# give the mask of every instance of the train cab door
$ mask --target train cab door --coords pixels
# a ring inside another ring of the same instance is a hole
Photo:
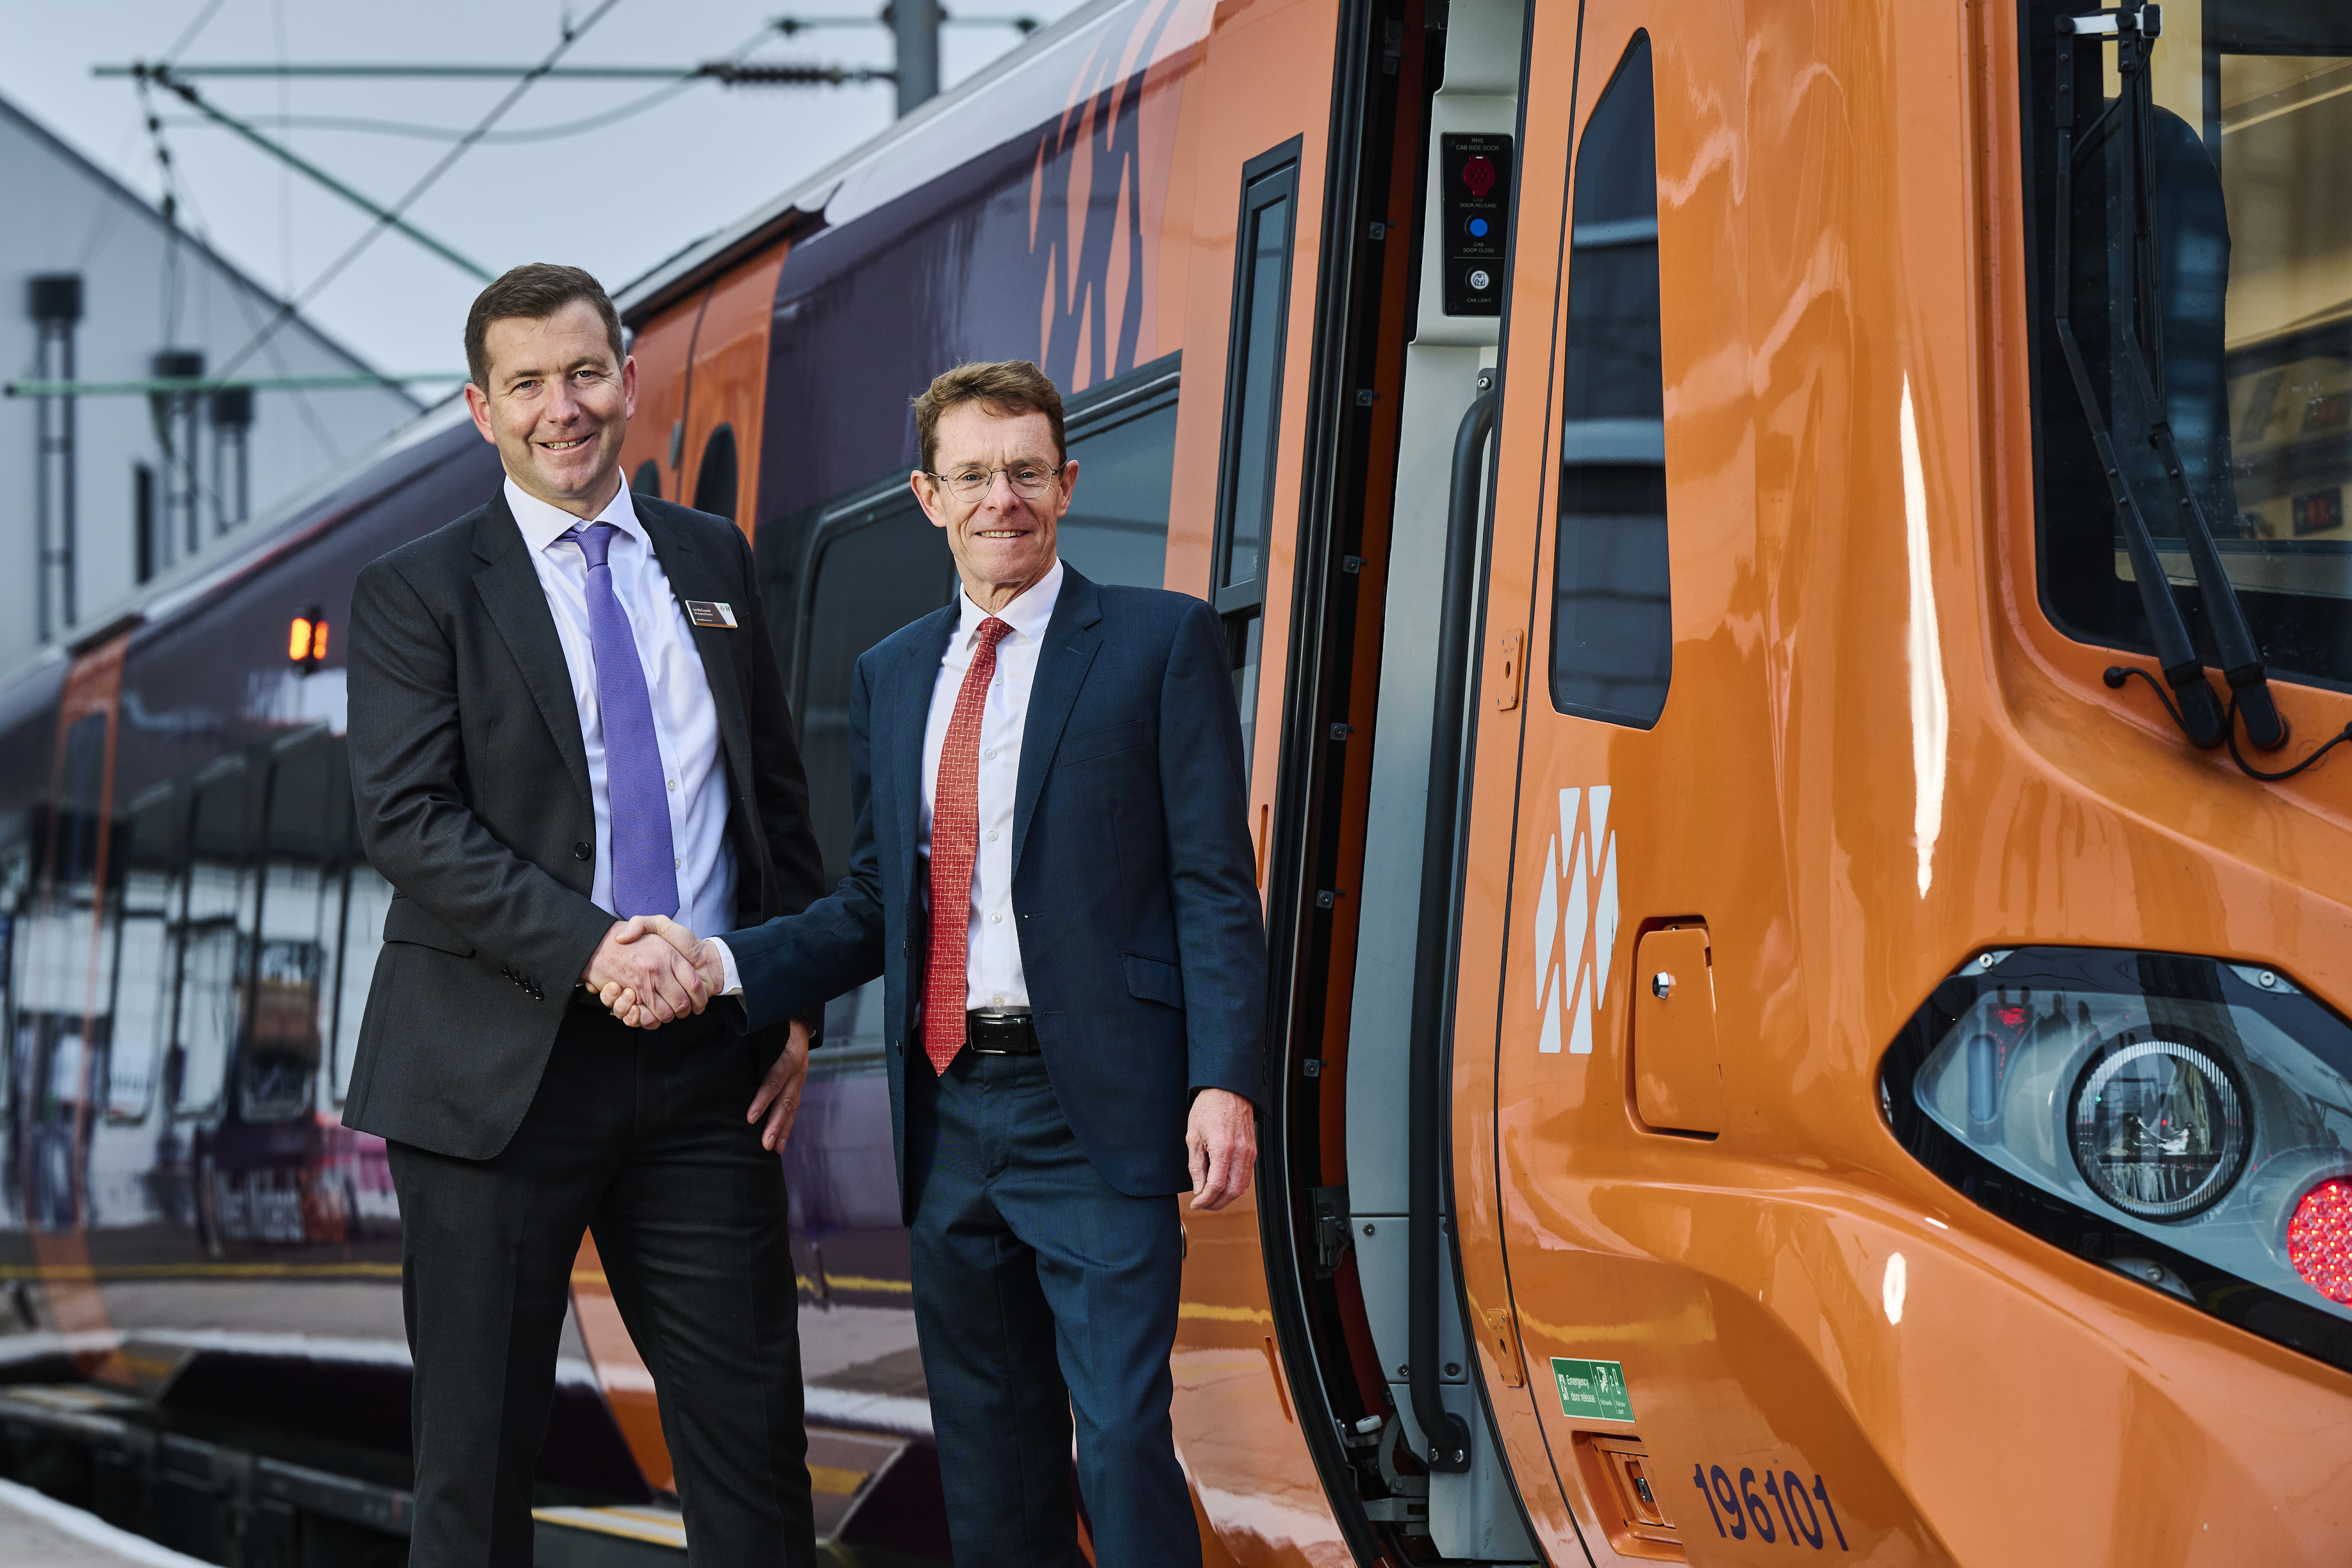
[[[8,1127],[12,1180],[49,1318],[83,1347],[73,1352],[86,1375],[126,1385],[132,1380],[121,1355],[107,1346],[113,1326],[90,1257],[92,1142],[103,1130],[109,1069],[116,922],[110,919],[110,891],[121,883],[113,783],[123,665],[131,636],[125,632],[80,649],[67,672],[58,704],[58,719],[37,892],[6,940],[9,1041],[1,1055],[14,1082],[0,1098],[14,1113]]]
[[[1523,80],[1532,112],[1546,89],[1524,72],[1528,40],[1558,25],[1552,14],[1517,0],[1457,0],[1433,15],[1428,69],[1435,79],[1419,136],[1418,287],[1402,337],[1392,501],[1386,540],[1366,539],[1366,595],[1379,592],[1381,663],[1374,702],[1357,701],[1335,741],[1368,720],[1371,739],[1355,904],[1358,913],[1344,1040],[1322,1047],[1344,1079],[1346,1184],[1318,1202],[1343,1220],[1348,1260],[1324,1265],[1360,1286],[1370,1360],[1381,1382],[1355,1442],[1378,1442],[1391,1495],[1367,1508],[1448,1562],[1528,1562],[1542,1554],[1528,1520],[1542,1511],[1547,1470],[1509,1456],[1497,1432],[1526,1396],[1472,1359],[1480,1331],[1457,1286],[1455,1232],[1467,1240],[1469,1188],[1444,1178],[1444,1015],[1453,968],[1449,887],[1459,866],[1460,744],[1480,716],[1463,697],[1471,689],[1495,414],[1507,371],[1501,357],[1507,269],[1528,196],[1517,148]],[[1573,1525],[1560,1517],[1553,1561],[1581,1560]],[[1457,1130],[1491,1115],[1491,1091],[1482,1086],[1481,1114],[1457,1118]]]
[[[1499,1436],[1523,1485],[1548,1475],[1594,1561],[1694,1559],[1770,1543],[1837,1551],[1841,1526],[1780,1423],[1790,1369],[1815,1361],[1756,1296],[1722,1287],[1724,1259],[1778,1247],[1744,1104],[1792,960],[1775,816],[1773,642],[1759,540],[1750,350],[1745,26],[1735,6],[1706,20],[1653,0],[1585,0],[1579,22],[1545,13],[1532,34],[1527,111],[1477,693],[1473,719],[1453,1071],[1454,1177],[1465,1297],[1491,1382],[1524,1384]]]

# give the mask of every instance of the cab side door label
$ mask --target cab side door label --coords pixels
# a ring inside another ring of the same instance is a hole
[[[1814,1474],[1809,1492],[1799,1474],[1790,1469],[1775,1473],[1769,1465],[1762,1473],[1759,1491],[1758,1472],[1750,1467],[1738,1469],[1737,1487],[1725,1466],[1694,1466],[1694,1481],[1706,1501],[1719,1536],[1745,1541],[1751,1530],[1763,1544],[1773,1544],[1783,1539],[1793,1547],[1801,1543],[1818,1551],[1824,1549],[1825,1535],[1833,1536],[1840,1550],[1850,1550],[1822,1476]]]
[[[1573,1418],[1585,1417],[1630,1422],[1634,1418],[1622,1364],[1614,1361],[1591,1361],[1555,1357],[1550,1360],[1564,1416]]]

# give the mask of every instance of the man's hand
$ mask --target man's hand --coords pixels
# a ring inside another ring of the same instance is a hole
[[[697,970],[711,997],[720,994],[725,985],[725,965],[718,944],[709,939],[698,939],[691,930],[667,916],[650,915],[644,918],[647,930],[662,937]]]
[[[716,942],[697,938],[689,929],[667,916],[646,915],[626,923],[641,935],[659,936],[696,975],[706,991],[704,1005],[724,988],[724,959]],[[654,1029],[669,1020],[657,1016],[637,990],[616,978],[608,978],[598,989],[599,1002],[628,1027]],[[697,1005],[692,1010],[698,1014],[703,1005]]]
[[[1220,1211],[1245,1194],[1252,1181],[1256,1155],[1255,1108],[1246,1098],[1228,1091],[1209,1087],[1196,1094],[1190,1112],[1186,1138],[1193,1194],[1192,1207],[1196,1211]]]
[[[767,1120],[761,1134],[762,1147],[772,1151],[781,1149],[788,1137],[801,1101],[808,1063],[810,1033],[807,1025],[796,1019],[791,1021],[788,1045],[768,1071],[749,1109],[746,1121],[760,1122],[764,1112]]]
[[[599,945],[583,974],[583,987],[597,993],[601,1001],[632,1027],[655,1028],[702,1011],[715,988],[680,950],[680,945],[695,945],[692,934],[662,916],[641,916],[614,924]]]

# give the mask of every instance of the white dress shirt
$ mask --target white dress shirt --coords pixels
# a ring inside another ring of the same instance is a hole
[[[964,935],[964,1007],[994,1011],[1028,1009],[1028,975],[1021,967],[1021,932],[1013,916],[1013,797],[1021,787],[1021,732],[1028,722],[1028,693],[1037,680],[1037,657],[1061,593],[1061,561],[994,617],[1012,629],[997,641],[997,677],[988,684],[988,700],[981,710],[981,849],[971,860],[971,925]],[[931,887],[931,806],[939,798],[939,753],[948,746],[948,728],[987,614],[966,591],[955,600],[960,610],[931,692],[931,716],[922,728],[922,819],[915,827],[915,849],[922,852],[922,887]],[[741,997],[744,988],[727,943],[714,943],[728,976],[721,997]]]
[[[1011,897],[1013,826],[1025,718],[1040,652],[1066,574],[1058,559],[1045,577],[993,615],[1011,629],[997,642],[997,666],[982,708],[977,788],[977,839],[967,948],[967,1009],[1024,1010],[1030,1004]],[[965,593],[959,596],[960,616],[937,674],[925,732],[918,848],[925,861],[917,873],[927,890],[930,833],[940,755],[982,622],[992,616]],[[719,942],[725,975],[722,995],[741,994],[734,955]]]
[[[649,697],[667,789],[681,904],[675,918],[699,936],[733,927],[738,870],[727,832],[730,794],[721,761],[716,710],[686,614],[665,573],[624,483],[596,519],[616,529],[608,556],[616,597],[631,625]],[[567,664],[584,744],[594,821],[594,876],[590,898],[601,908],[613,910],[610,802],[593,641],[587,613],[585,558],[576,541],[559,541],[563,533],[586,522],[528,495],[509,477],[503,488],[549,603]]]
[[[1027,709],[1042,646],[1066,574],[1058,560],[1038,582],[993,614],[1011,628],[997,643],[995,673],[982,706],[977,785],[977,841],[967,949],[967,1009],[990,1010],[1025,1009],[1030,1006],[1012,899],[1012,859],[1014,807]],[[965,593],[959,597],[960,615],[936,678],[924,738],[919,850],[925,858],[922,886],[929,887],[928,860],[939,768],[948,729],[976,649],[980,625],[992,616]]]

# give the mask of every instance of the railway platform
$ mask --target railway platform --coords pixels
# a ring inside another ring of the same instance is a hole
[[[204,1568],[199,1560],[122,1531],[81,1510],[56,1501],[33,1489],[0,1479],[0,1561],[15,1568]]]

